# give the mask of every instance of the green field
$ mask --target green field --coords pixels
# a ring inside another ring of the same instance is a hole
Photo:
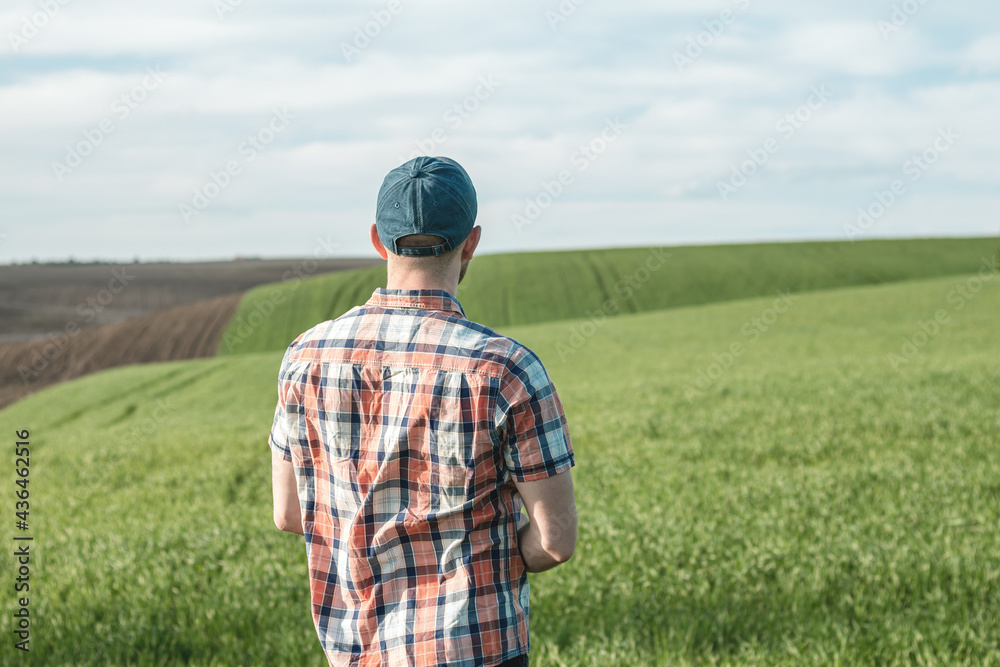
[[[970,273],[979,269],[982,258],[997,255],[997,239],[937,239],[848,242],[621,249],[488,255],[475,258],[457,296],[470,319],[495,328],[588,317],[594,314],[625,314],[765,296],[779,289],[799,292]],[[260,287],[248,293],[224,337],[219,354],[282,350],[302,331],[366,302],[375,288],[386,285],[385,268],[379,268],[331,274],[303,281],[292,276],[285,283]]]
[[[532,578],[532,665],[1000,665],[1000,274],[971,274],[996,244],[981,242],[959,261],[968,275],[802,293],[778,274],[739,289],[759,289],[769,296],[738,301],[737,287],[712,304],[600,317],[501,327],[503,332],[532,347],[546,363],[566,408],[578,463],[574,471],[580,515],[578,552],[568,564]],[[278,532],[271,522],[268,433],[274,407],[280,350],[197,361],[132,367],[100,373],[37,394],[0,413],[10,445],[16,428],[32,430],[32,663],[56,665],[160,664],[235,665],[325,665],[311,622],[302,538]],[[2,574],[4,662],[13,665],[13,550],[5,550]],[[657,299],[652,279],[641,293]],[[305,282],[292,297],[306,298]]]

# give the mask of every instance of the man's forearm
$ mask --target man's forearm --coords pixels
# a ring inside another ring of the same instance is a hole
[[[296,524],[291,524],[280,527],[282,531],[291,533],[300,536],[304,536],[304,531],[300,522]]]
[[[541,480],[516,482],[529,521],[518,530],[520,552],[529,572],[543,572],[569,560],[574,553],[577,533],[577,516],[573,492],[571,472],[567,471]]]
[[[292,461],[286,461],[281,453],[275,449],[272,454],[273,519],[277,529],[299,535],[303,535],[302,519],[299,499],[297,493],[297,482]]]
[[[280,519],[276,518],[275,522],[276,526],[282,531],[298,535],[304,535],[304,531],[300,515],[296,514],[295,518],[286,516]]]
[[[543,572],[553,568],[564,562],[548,552],[542,545],[541,536],[534,522],[529,522],[521,527],[518,533],[518,544],[521,556],[529,573]]]

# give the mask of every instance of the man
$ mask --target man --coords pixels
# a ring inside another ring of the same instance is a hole
[[[570,559],[575,547],[577,523],[571,475],[574,457],[561,402],[539,358],[527,347],[467,319],[455,295],[480,240],[476,192],[464,168],[448,158],[419,157],[390,172],[380,189],[370,241],[387,262],[388,288],[375,290],[369,302],[300,335],[286,351],[279,374],[279,396],[269,443],[272,453],[274,520],[279,529],[305,535],[315,626],[331,666],[360,665],[486,667],[528,665],[528,572],[542,572]]]

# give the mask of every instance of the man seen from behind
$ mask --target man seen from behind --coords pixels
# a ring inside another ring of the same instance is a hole
[[[561,402],[541,361],[528,347],[468,319],[455,295],[480,241],[476,192],[466,171],[451,159],[419,157],[389,172],[379,192],[371,242],[387,263],[388,288],[376,290],[366,304],[302,333],[287,349],[280,368],[278,400],[270,437],[275,523],[280,529],[305,536],[315,628],[331,666],[509,667],[528,665],[528,572],[542,572],[568,560],[575,549],[577,521],[570,468],[576,463]]]

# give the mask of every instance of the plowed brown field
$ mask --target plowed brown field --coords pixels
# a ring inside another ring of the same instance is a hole
[[[186,263],[39,265],[0,266],[0,344],[0,380],[0,409],[47,386],[107,368],[132,364],[215,356],[222,333],[233,316],[245,290],[263,284],[378,264],[379,259],[305,259]]]
[[[190,359],[214,356],[222,333],[231,318],[243,295],[239,293],[203,301],[100,327],[55,335],[36,341],[0,345],[0,409],[23,397],[50,385],[107,368],[137,363]]]
[[[14,343],[44,338],[49,332],[63,332],[69,323],[81,329],[89,329],[204,300],[245,291],[261,284],[281,282],[292,277],[302,278],[325,273],[371,266],[382,260],[342,258],[267,260],[257,259],[217,262],[118,264],[52,264],[0,266],[0,343]]]

